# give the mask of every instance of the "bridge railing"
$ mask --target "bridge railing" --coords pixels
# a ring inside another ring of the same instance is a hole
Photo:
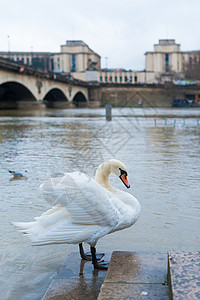
[[[16,62],[6,58],[0,57],[0,69],[6,70],[15,73],[19,73],[22,75],[28,75],[46,79],[51,80],[53,80],[66,83],[67,84],[77,85],[82,86],[88,86],[88,83],[84,81],[73,78],[70,73],[56,73],[49,71],[44,72],[37,68],[32,66],[29,66],[20,62]]]

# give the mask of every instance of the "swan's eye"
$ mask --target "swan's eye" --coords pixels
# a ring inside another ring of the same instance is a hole
[[[127,172],[120,168],[119,167],[120,172],[120,176],[124,174],[125,174],[126,178],[127,176]]]

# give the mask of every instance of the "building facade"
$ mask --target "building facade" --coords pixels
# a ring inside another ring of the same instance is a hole
[[[0,52],[0,56],[19,62],[37,67],[45,71],[51,71],[57,73],[72,73],[76,74],[76,77],[80,79],[85,80],[85,76],[86,70],[100,70],[100,55],[99,55],[88,47],[89,46],[82,41],[73,41],[69,40],[71,41],[66,41],[66,45],[61,45],[61,51],[57,53],[45,52]]]
[[[180,44],[177,44],[174,39],[161,39],[158,44],[154,44],[154,51],[149,51],[145,53],[146,61],[146,69],[143,71],[136,71],[120,69],[101,69],[101,59],[100,55],[90,49],[87,44],[80,40],[68,40],[65,45],[60,45],[60,52],[55,53],[49,52],[0,52],[0,56],[14,60],[28,65],[32,65],[41,69],[47,72],[49,71],[57,73],[69,74],[74,76],[74,78],[86,81],[94,81],[102,83],[125,84],[145,84],[162,83],[176,79],[180,79],[184,78],[186,69],[195,64],[200,64],[200,51],[187,51],[182,52]]]
[[[122,69],[104,69],[99,71],[98,81],[101,83],[106,83],[125,84],[140,84],[150,82],[153,80],[154,76],[153,72],[139,71],[135,71],[129,70],[129,71]]]
[[[200,61],[199,51],[181,51],[181,45],[176,43],[174,39],[163,39],[158,41],[160,42],[154,45],[154,51],[149,51],[145,53],[146,57],[146,72],[154,72],[154,82],[160,82],[171,81],[174,79],[180,79],[184,78],[186,69],[187,68],[194,63],[199,63]]]
[[[79,78],[85,80],[85,74],[87,70],[100,70],[100,55],[99,55],[88,47],[89,46],[82,41],[67,41],[65,45],[61,45],[61,52],[59,53],[53,54],[54,64],[54,72],[62,72],[66,73],[68,72],[73,73],[76,78]]]
[[[45,71],[53,71],[54,65],[53,57],[52,53],[48,52],[0,52],[0,56],[5,57],[3,58],[8,58],[14,61],[25,64],[30,65],[31,65]]]
[[[174,39],[161,39],[158,44],[154,44],[154,51],[149,51],[145,53],[146,59],[146,67],[144,71],[129,71],[117,69],[101,70],[99,73],[99,82],[119,83],[123,84],[127,83],[140,84],[140,83],[153,84],[169,82],[173,82],[174,80],[181,79],[185,78],[186,71],[196,64],[200,64],[200,51],[181,51],[181,47],[180,44],[177,44]]]

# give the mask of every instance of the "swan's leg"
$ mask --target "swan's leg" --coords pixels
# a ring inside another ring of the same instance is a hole
[[[79,245],[79,250],[81,258],[89,261],[92,261],[92,254],[89,252],[87,252],[85,253],[81,242]],[[97,260],[101,260],[102,258],[105,254],[103,253],[97,253],[96,256]]]
[[[81,242],[79,245],[79,249],[80,255],[82,259],[91,261],[92,260],[91,253],[89,256],[88,253],[85,253]]]
[[[105,270],[107,270],[109,265],[109,262],[102,261],[98,261],[97,257],[96,256],[96,248],[91,246],[92,262],[92,263],[94,266],[94,268]]]

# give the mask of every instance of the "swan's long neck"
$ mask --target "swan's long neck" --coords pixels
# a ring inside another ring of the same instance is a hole
[[[111,169],[109,165],[105,163],[104,163],[100,165],[97,170],[95,176],[95,180],[101,185],[108,190],[112,192],[116,191],[115,190],[115,188],[111,186],[108,179],[111,172]]]

